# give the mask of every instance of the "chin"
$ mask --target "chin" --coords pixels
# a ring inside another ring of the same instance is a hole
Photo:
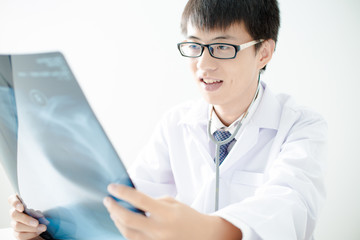
[[[223,99],[219,98],[220,97],[209,96],[209,94],[202,93],[202,96],[203,98],[208,104],[213,105],[221,105],[223,103]]]

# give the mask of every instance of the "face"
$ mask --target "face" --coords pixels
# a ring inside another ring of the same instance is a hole
[[[238,52],[236,58],[232,59],[218,59],[211,57],[206,47],[201,57],[195,58],[189,58],[191,70],[201,93],[207,102],[217,107],[230,108],[243,104],[246,102],[251,101],[256,91],[259,71],[263,66],[260,59],[259,54],[255,54],[255,45]],[[185,41],[203,43],[201,44],[220,43],[226,43],[239,45],[258,39],[253,39],[246,30],[242,22],[231,25],[227,30],[218,30],[204,31],[194,27],[190,22],[187,29],[187,37]]]

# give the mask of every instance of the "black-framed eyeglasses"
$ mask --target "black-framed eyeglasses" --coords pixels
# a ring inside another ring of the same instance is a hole
[[[243,50],[247,48],[256,44],[265,41],[262,39],[258,40],[254,40],[240,45],[238,45],[223,43],[201,44],[196,42],[182,42],[177,44],[179,50],[182,56],[186,57],[195,58],[202,56],[205,47],[208,49],[211,56],[218,59],[234,59],[239,51]]]

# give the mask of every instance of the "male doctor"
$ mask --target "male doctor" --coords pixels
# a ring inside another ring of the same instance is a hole
[[[280,22],[277,0],[189,0],[183,13],[181,27],[186,39],[177,45],[181,55],[189,58],[191,71],[203,97],[202,101],[186,103],[176,107],[167,113],[159,124],[150,142],[140,155],[130,173],[138,190],[114,184],[109,185],[108,189],[110,193],[145,211],[146,217],[123,208],[110,198],[105,198],[104,203],[119,231],[128,239],[134,240],[207,239],[258,239],[275,240],[312,239],[320,208],[324,200],[323,176],[327,125],[318,114],[296,104],[292,98],[286,95],[275,95],[259,77],[271,59],[274,51]],[[18,210],[13,210],[14,230],[19,239],[29,239],[36,236],[46,228],[21,212],[23,207],[14,196],[9,202]],[[219,165],[218,200],[216,200],[216,142],[230,138],[234,135],[234,139],[219,148]],[[36,222],[33,226],[29,224],[31,220]]]

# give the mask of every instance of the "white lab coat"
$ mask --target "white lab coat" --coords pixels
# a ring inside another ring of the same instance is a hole
[[[296,105],[292,98],[286,95],[274,95],[263,82],[264,92],[259,104],[252,117],[243,126],[232,149],[220,167],[220,190],[219,211],[214,213],[215,182],[214,146],[207,134],[208,115],[210,105],[203,101],[188,103],[176,107],[167,113],[158,126],[152,138],[132,167],[130,174],[138,189],[154,197],[166,195],[171,196],[201,212],[214,214],[222,217],[241,229],[245,239],[285,240],[298,239],[311,239],[320,208],[323,203],[325,195],[323,182],[327,125],[321,116],[303,107]]]

